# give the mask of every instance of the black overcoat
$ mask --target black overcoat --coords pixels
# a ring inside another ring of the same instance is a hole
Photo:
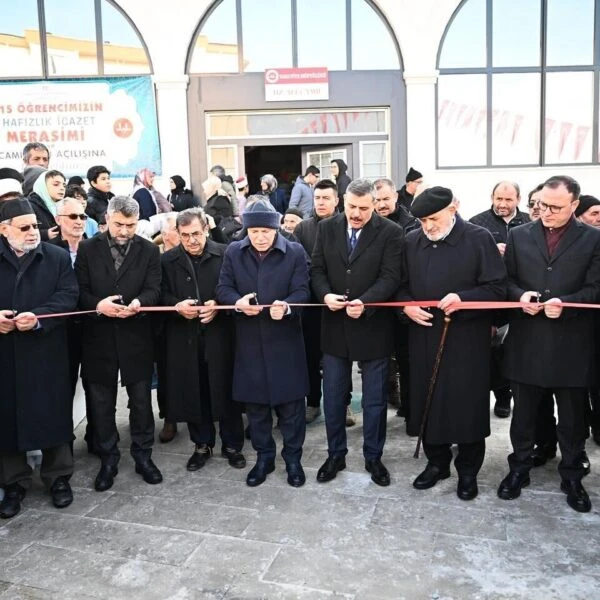
[[[477,442],[490,434],[489,408],[489,390],[492,313],[488,310],[471,311],[466,310],[452,313],[424,439],[431,444]],[[445,240],[436,242],[429,241],[421,229],[408,234],[406,239],[404,280],[399,296],[401,300],[439,300],[450,293],[455,293],[464,301],[500,301],[505,299],[507,279],[504,264],[491,234],[484,229],[466,222],[457,215],[454,227]],[[409,321],[410,396],[411,402],[410,420],[407,425],[409,435],[418,435],[429,385],[440,341],[444,319],[443,311],[433,309],[433,327],[425,327]]]
[[[308,377],[300,316],[301,310],[293,307],[290,314],[277,321],[271,319],[268,309],[264,309],[259,315],[250,317],[238,312],[234,313],[236,337],[233,388],[234,401],[274,405],[286,403],[303,398],[308,392]],[[286,240],[283,236],[278,234],[270,252],[261,260],[252,248],[248,238],[231,244],[226,250],[217,291],[217,298],[220,304],[233,305],[241,297],[249,293],[256,293],[259,304],[269,304],[276,300],[300,304],[309,302],[309,286],[308,257],[300,244]]]
[[[201,409],[202,392],[198,369],[200,353],[207,364],[210,393],[211,414],[215,421],[234,410],[239,411],[239,405],[232,402],[233,354],[233,318],[227,311],[219,311],[211,323],[202,326],[199,319],[189,320],[175,312],[166,314],[164,335],[165,339],[164,355],[166,374],[167,419],[176,422],[202,423],[204,413]],[[161,304],[172,306],[185,299],[197,299],[199,304],[216,299],[216,289],[226,246],[208,240],[199,263],[199,279],[186,252],[179,246],[165,253],[161,259],[162,265]]]
[[[505,258],[509,279],[509,299],[517,302],[526,291],[539,291],[541,303],[556,296],[565,302],[596,303],[600,300],[600,230],[572,219],[552,258],[549,257],[541,219],[509,231]],[[526,315],[521,309],[511,310],[509,331],[505,343],[505,357],[504,370],[507,378],[523,383],[545,387],[588,387],[596,381],[594,358],[594,310],[566,308],[558,319],[548,319],[542,311],[535,316]]]
[[[347,218],[342,213],[318,223],[316,243],[312,255],[312,269],[311,284],[318,301],[322,304],[325,294],[332,293],[347,296],[348,300],[359,299],[364,303],[391,301],[401,282],[401,262],[403,239],[402,229],[392,222],[374,213],[363,228],[351,257],[348,256]],[[322,309],[321,347],[324,353],[352,360],[370,360],[390,356],[393,351],[394,310],[387,308],[370,307],[358,320],[348,317],[345,310],[331,311],[326,308]]]
[[[52,447],[73,441],[72,396],[69,374],[66,328],[66,318],[49,318],[40,321],[41,328],[25,332],[14,331],[0,336],[0,363],[2,367],[2,380],[0,396],[0,453],[10,453]],[[73,311],[77,306],[78,289],[69,254],[60,248],[42,242],[33,252],[31,259],[25,259],[21,270],[17,259],[4,238],[0,238],[0,309],[32,312],[38,315]]]
[[[125,305],[138,298],[142,306],[155,306],[159,302],[161,274],[160,255],[158,246],[136,235],[132,240],[130,249],[120,269],[116,272],[106,232],[79,243],[75,271],[80,288],[80,309],[93,310],[102,299],[112,295],[121,294]],[[154,350],[153,320],[148,314],[142,312],[135,316],[124,319],[93,315],[86,316],[84,320],[82,350],[82,379],[92,383],[112,383],[120,369],[122,385],[128,385],[151,379],[153,370]]]

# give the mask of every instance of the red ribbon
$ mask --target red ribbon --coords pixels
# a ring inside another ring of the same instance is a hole
[[[453,304],[449,307],[461,310],[491,310],[533,307],[541,306],[536,302],[514,302],[506,301],[472,302],[466,301]],[[423,308],[434,308],[438,306],[439,300],[415,301],[394,302],[364,303],[365,308],[371,307],[388,308],[398,308],[410,306],[415,306]],[[58,318],[83,315],[96,313],[96,310],[89,310],[37,315],[37,319],[52,318]],[[566,308],[599,309],[600,304],[573,303],[567,302],[551,305]],[[176,312],[177,308],[173,306],[150,306],[146,307],[140,307],[139,312]],[[189,307],[199,311],[203,309],[228,310],[240,309],[234,305],[221,305],[213,306],[198,305]],[[292,308],[324,308],[327,304],[295,303],[287,305]],[[250,305],[256,308],[270,308],[273,304],[263,304],[261,305]]]

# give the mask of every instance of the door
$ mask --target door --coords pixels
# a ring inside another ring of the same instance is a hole
[[[302,146],[302,164],[303,174],[308,166],[313,165],[320,169],[320,179],[332,179],[330,166],[331,160],[338,159],[342,159],[348,166],[348,174],[352,173],[352,146],[348,143],[347,145],[331,146]]]

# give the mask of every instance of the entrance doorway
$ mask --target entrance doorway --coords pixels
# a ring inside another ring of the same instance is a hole
[[[279,185],[286,193],[288,199],[295,180],[302,170],[302,155],[301,146],[284,145],[286,146],[244,146],[245,170],[249,184],[250,194],[260,193],[260,177],[266,174],[274,175]]]
[[[275,176],[279,184],[289,198],[293,186],[298,176],[304,173],[306,168],[310,165],[316,165],[321,171],[321,179],[331,178],[330,164],[333,159],[343,159],[348,165],[351,174],[351,144],[337,146],[323,145],[302,146],[298,145],[266,146],[244,146],[244,158],[245,170],[249,183],[251,194],[260,192],[260,176],[269,173]]]

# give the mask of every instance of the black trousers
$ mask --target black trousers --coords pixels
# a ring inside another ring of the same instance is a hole
[[[279,420],[279,425],[283,439],[283,446],[281,454],[286,464],[300,463],[302,455],[302,447],[304,442],[306,429],[304,403],[304,398],[272,407],[268,404],[246,403],[246,413],[249,422],[252,446],[257,453],[257,460],[274,461],[276,453],[276,445],[272,433],[272,408],[274,408]]]
[[[100,457],[103,465],[115,465],[119,462],[120,456],[118,445],[119,437],[115,419],[117,392],[117,379],[113,382],[104,384],[87,382],[92,420],[94,447]],[[147,380],[125,386],[128,394],[129,417],[131,440],[131,454],[135,461],[145,460],[151,456],[154,439],[154,419],[151,401],[151,381]]]
[[[589,389],[590,409],[588,415],[588,422],[590,427],[595,431],[600,431],[600,387],[594,387]]]
[[[551,446],[556,447],[557,443],[556,422],[554,414],[554,398],[551,391],[545,390],[540,400],[535,431],[535,444],[539,446]]]
[[[580,480],[585,474],[581,463],[580,456],[585,447],[585,441],[588,433],[585,418],[586,405],[588,401],[588,388],[544,388],[512,381],[511,386],[514,396],[514,407],[510,433],[513,451],[508,458],[510,469],[515,472],[526,473],[533,467],[531,453],[533,449],[540,404],[545,393],[553,394],[556,399],[558,411],[558,422],[556,431],[562,458],[558,466],[559,473],[564,480]]]
[[[74,464],[71,444],[66,443],[55,447],[42,449],[42,461],[40,471],[42,482],[49,488],[57,478],[63,476],[70,478],[73,472]],[[16,453],[0,454],[0,487],[17,484],[27,489],[31,486],[32,478],[32,470],[27,461],[26,451]]]
[[[223,447],[241,451],[244,443],[244,427],[241,413],[237,412],[228,415],[218,420],[219,424],[219,433]],[[212,417],[200,423],[187,423],[191,441],[198,445],[206,443],[209,447],[214,448],[216,441],[216,429]]]
[[[322,381],[320,364],[322,355],[320,342],[321,328],[321,310],[309,309],[303,312],[302,317],[302,323],[306,357],[309,380],[309,392],[306,398],[306,402],[307,406],[316,407],[320,406],[322,394],[321,389],[321,385]]]
[[[459,476],[477,476],[485,458],[485,439],[472,443],[466,443],[458,444],[458,453],[454,462],[455,467]],[[423,447],[424,451],[429,463],[436,466],[441,470],[445,470],[449,468],[452,457],[451,444],[431,444],[424,442]]]

